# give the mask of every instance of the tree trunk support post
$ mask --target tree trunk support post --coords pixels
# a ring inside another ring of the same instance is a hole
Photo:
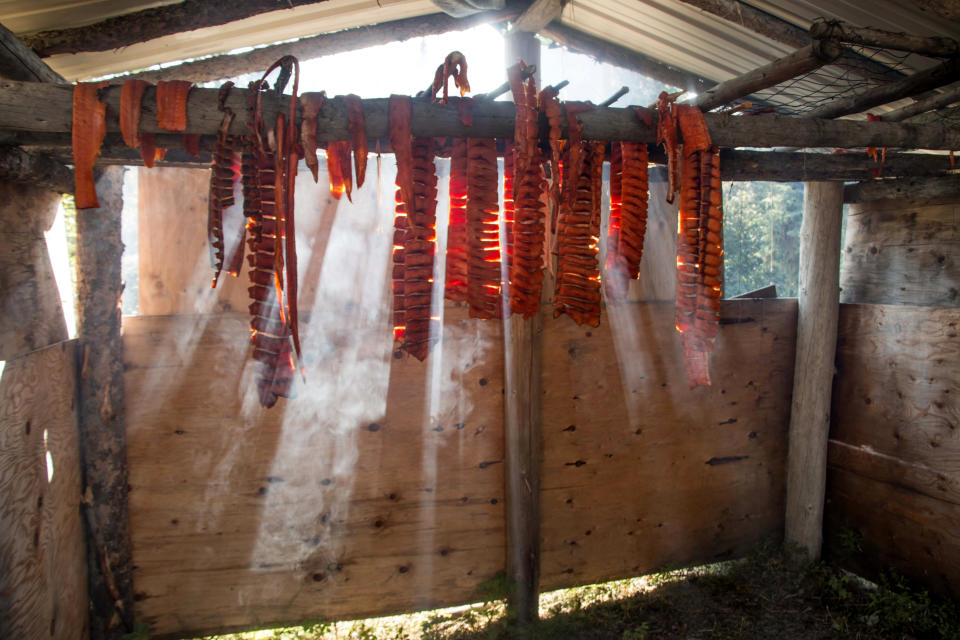
[[[840,182],[807,182],[805,186],[804,210],[800,238],[800,260],[796,357],[789,433],[785,530],[785,541],[803,548],[809,561],[817,559],[821,554],[828,437],[830,424],[832,386],[836,349],[839,303],[840,233],[844,187]]]
[[[100,209],[78,209],[77,215],[78,365],[80,447],[84,478],[84,503],[91,605],[91,636],[94,640],[119,638],[132,630],[133,609],[132,557],[127,496],[128,474],[126,458],[123,363],[121,333],[121,227],[123,168],[110,167],[105,169],[96,184]]]
[[[540,561],[540,470],[542,453],[541,432],[542,310],[529,320],[520,315],[511,315],[504,309],[506,386],[505,405],[505,460],[507,544],[507,573],[514,585],[509,602],[514,620],[521,629],[529,629],[538,620]],[[540,43],[531,32],[516,32],[507,39],[507,61],[508,67],[521,59],[532,65],[540,65]],[[539,73],[534,76],[539,84]]]

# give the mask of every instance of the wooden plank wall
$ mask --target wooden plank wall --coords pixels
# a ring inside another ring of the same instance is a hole
[[[146,186],[164,172],[141,173],[141,233],[159,237],[140,286],[180,294],[159,296],[142,309],[182,315],[126,318],[125,343],[129,452],[137,614],[160,638],[298,622],[314,617],[353,618],[476,601],[478,585],[505,567],[503,492],[503,344],[500,323],[470,320],[462,307],[444,306],[443,344],[423,363],[393,354],[389,322],[389,271],[392,177],[384,171],[379,202],[375,188],[354,193],[354,205],[332,203],[309,182],[298,184],[297,206],[320,208],[297,219],[319,218],[313,231],[298,233],[305,273],[302,312],[307,379],[296,398],[264,413],[248,393],[253,375],[247,360],[247,318],[241,314],[207,312],[241,308],[228,291],[209,294],[203,224],[186,220],[174,231],[155,217],[160,196],[176,189],[178,199],[198,198],[201,171]],[[544,310],[544,462],[542,500],[543,587],[547,589],[641,574],[658,567],[735,557],[764,535],[778,535],[782,527],[785,453],[796,317],[795,300],[726,301],[713,367],[717,387],[688,389],[670,302],[634,302],[605,310],[600,328],[585,330]],[[649,300],[672,299],[675,209],[652,205],[651,237],[661,239],[645,258],[645,274],[631,295]],[[182,255],[197,268],[170,265],[169,255]],[[189,206],[192,217],[206,216],[201,206]],[[188,233],[202,238],[187,251]]]
[[[960,235],[960,204],[956,201],[903,199],[866,202],[851,207],[841,278],[845,303],[841,307],[829,459],[825,539],[827,553],[860,573],[874,578],[891,568],[944,595],[960,598],[960,368],[960,310],[956,294],[960,284]]]
[[[88,637],[86,550],[80,513],[81,477],[75,397],[76,389],[75,341],[59,343],[5,362],[0,380],[0,559],[0,637],[12,640],[34,640],[39,638],[82,639]]]
[[[960,309],[936,309],[928,307],[850,304],[841,306],[838,366],[829,450],[828,499],[825,533],[831,553],[872,578],[885,568],[894,568],[939,592],[960,599],[960,435],[957,431],[960,420]]]
[[[672,303],[632,304],[608,309],[599,329],[581,328],[563,318],[545,323],[544,354],[544,463],[542,480],[543,586],[548,589],[644,574],[667,565],[685,565],[737,557],[764,536],[781,534],[783,523],[786,443],[795,344],[796,300],[726,300],[721,308],[723,325],[712,360],[713,387],[689,389],[683,369],[682,345],[676,335]]]

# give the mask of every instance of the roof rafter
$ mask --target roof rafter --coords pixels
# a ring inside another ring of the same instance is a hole
[[[216,0],[185,0],[181,2],[120,15],[94,24],[68,29],[43,31],[35,34],[22,36],[24,43],[42,57],[60,54],[111,50],[182,32],[217,26],[265,13],[325,2],[326,0],[234,0],[227,2]]]
[[[61,83],[66,82],[64,78],[45,63],[14,34],[5,27],[0,24],[0,78],[24,81],[47,82]]]
[[[559,17],[567,0],[532,0],[523,12],[512,25],[509,33],[518,32],[537,32],[555,19]]]
[[[361,48],[470,28],[483,24],[506,21],[518,15],[515,11],[481,12],[464,18],[457,18],[441,13],[392,21],[305,38],[292,42],[258,48],[245,53],[215,56],[153,70],[139,72],[126,76],[153,82],[169,79],[185,80],[197,83],[223,79],[262,70],[284,55],[293,55],[302,59],[312,59]]]

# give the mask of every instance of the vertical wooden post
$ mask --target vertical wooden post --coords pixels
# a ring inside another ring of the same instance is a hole
[[[541,401],[542,314],[538,313],[533,318],[525,319],[521,316],[511,316],[505,324],[505,377],[506,383],[505,414],[507,558],[508,575],[516,585],[509,603],[518,626],[527,627],[538,619],[540,560],[540,523]],[[518,32],[507,38],[506,65],[511,65],[522,59],[528,64],[540,66],[540,43],[532,33]]]
[[[797,343],[789,438],[785,531],[786,541],[802,547],[810,560],[818,559],[821,551],[828,433],[830,425],[832,383],[836,350],[839,298],[840,233],[844,185],[839,182],[807,182],[805,186],[804,210],[800,238],[800,259]]]
[[[109,167],[104,170],[96,185],[101,208],[77,210],[77,248],[79,407],[80,447],[84,471],[85,503],[91,607],[91,636],[94,640],[119,637],[132,630],[133,612],[132,556],[128,521],[126,445],[124,411],[124,387],[121,330],[121,227],[123,167]]]

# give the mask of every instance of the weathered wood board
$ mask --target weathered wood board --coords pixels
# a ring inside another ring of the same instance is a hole
[[[956,198],[915,200],[903,199],[879,200],[850,205],[841,268],[841,303],[896,304],[931,306],[955,306],[960,304],[960,258],[960,203]]]
[[[4,238],[0,246],[0,360],[9,359],[63,340],[68,337],[58,289],[44,235],[54,221],[59,201],[59,195],[43,188],[0,179],[0,221],[4,229]]]
[[[498,324],[466,320],[464,310],[448,309],[443,343],[425,363],[393,355],[390,326],[380,314],[364,322],[341,308],[316,314],[304,328],[307,381],[299,386],[298,397],[265,412],[256,405],[247,353],[248,317],[239,315],[128,318],[126,328],[128,435],[137,618],[149,622],[158,636],[194,634],[324,618],[352,618],[475,601],[476,586],[504,568],[502,340]]]
[[[80,511],[81,478],[75,398],[75,341],[59,343],[5,362],[0,380],[0,549],[0,637],[11,640],[34,640],[39,638],[78,639],[88,638],[88,620],[86,554]]]
[[[599,328],[580,328],[564,317],[544,324],[544,465],[542,475],[542,582],[544,590],[637,575],[665,566],[734,558],[764,536],[781,533],[783,522],[785,462],[796,325],[796,300],[725,301],[722,308],[722,327],[711,363],[714,387],[689,390],[683,368],[683,349],[675,330],[672,303],[631,304],[607,308]]]
[[[960,594],[960,473],[960,332],[960,309],[877,305],[841,305],[841,311],[829,461],[832,471],[827,493],[829,515],[825,533],[834,557],[839,555],[857,569],[875,576],[882,568],[893,567],[929,587],[957,598]],[[852,530],[861,540],[862,553],[843,554],[844,540]]]

